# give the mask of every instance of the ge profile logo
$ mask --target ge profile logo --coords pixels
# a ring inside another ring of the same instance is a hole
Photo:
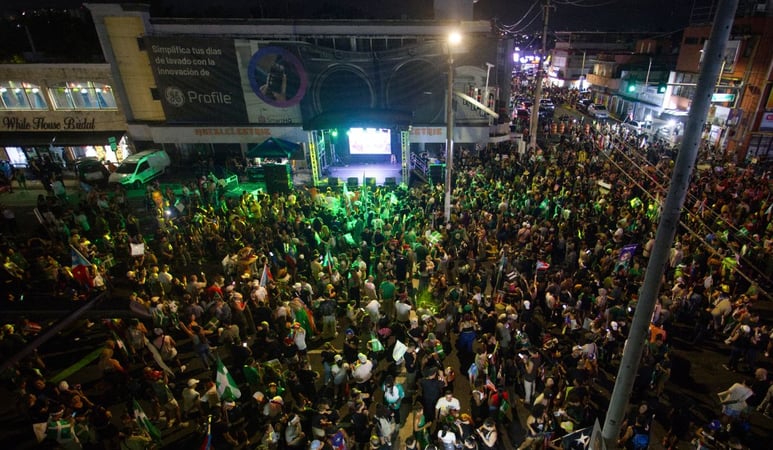
[[[174,86],[170,86],[165,89],[165,98],[168,104],[177,107],[183,106],[185,102],[185,98],[184,94],[182,90]]]

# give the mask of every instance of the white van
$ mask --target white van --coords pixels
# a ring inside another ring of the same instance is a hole
[[[164,173],[171,163],[168,154],[162,150],[147,150],[131,155],[123,160],[116,170],[109,176],[109,183],[120,183],[126,186],[138,187]]]

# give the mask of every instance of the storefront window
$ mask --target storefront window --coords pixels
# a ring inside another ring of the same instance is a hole
[[[67,110],[116,109],[117,107],[111,87],[105,84],[90,82],[69,82],[52,86],[49,91],[54,102],[55,108],[59,110]]]
[[[39,86],[30,83],[13,81],[0,82],[0,108],[4,109],[23,110],[27,110],[31,109],[38,110],[48,110],[48,105],[42,92]]]

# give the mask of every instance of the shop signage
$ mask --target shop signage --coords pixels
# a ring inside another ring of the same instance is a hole
[[[69,131],[90,130],[95,130],[95,119],[86,117],[78,118],[69,116],[59,120],[53,120],[42,116],[29,118],[25,117],[6,116],[2,119],[2,123],[5,130],[10,131],[58,131],[65,130]]]
[[[718,103],[733,102],[735,98],[735,94],[731,93],[715,93],[713,94],[712,95],[711,102],[714,103]]]
[[[197,136],[232,136],[236,135],[241,136],[271,136],[271,130],[267,128],[239,127],[206,127],[204,128],[194,128],[194,134]]]

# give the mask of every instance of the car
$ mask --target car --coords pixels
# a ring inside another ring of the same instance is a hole
[[[597,119],[605,119],[609,117],[608,111],[604,105],[596,104],[590,104],[588,107],[587,112],[589,115]]]
[[[588,106],[592,104],[592,101],[589,99],[581,99],[579,100],[578,100],[576,105],[576,109],[580,111],[587,112],[588,108]]]
[[[530,116],[530,111],[527,109],[521,108],[517,108],[513,113],[513,119],[515,120],[519,119],[524,120],[529,120]]]
[[[555,105],[552,101],[551,99],[541,99],[540,102],[540,108],[544,108],[547,110],[554,111],[555,109]]]
[[[107,184],[110,176],[110,172],[101,161],[93,157],[85,157],[76,160],[74,163],[74,170],[79,181],[94,186],[103,186]]]
[[[644,131],[645,127],[643,123],[633,120],[628,120],[628,119],[621,123],[622,127],[638,133]]]

